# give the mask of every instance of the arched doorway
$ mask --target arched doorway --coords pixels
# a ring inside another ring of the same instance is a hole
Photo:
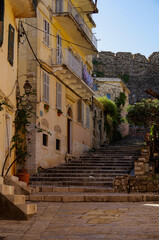
[[[67,152],[68,154],[72,154],[72,150],[73,146],[72,145],[72,131],[73,133],[72,128],[72,119],[73,117],[72,110],[69,106],[67,113],[67,118],[68,116],[67,121]]]

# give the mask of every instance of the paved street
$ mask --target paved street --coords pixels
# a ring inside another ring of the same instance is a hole
[[[159,203],[156,202],[152,203],[104,203],[97,203],[93,202],[85,203],[38,203],[38,213],[27,222],[9,221],[0,221],[0,239],[4,239],[9,240],[108,240],[120,239],[123,240],[138,240],[136,239],[144,240],[159,239]]]

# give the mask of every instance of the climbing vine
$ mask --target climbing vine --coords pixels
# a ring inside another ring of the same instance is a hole
[[[121,113],[122,108],[125,104],[126,98],[125,93],[120,93],[120,96],[113,101],[109,99],[106,97],[99,97],[98,100],[100,102],[103,104],[105,111],[104,109],[105,117],[105,127],[107,135],[107,142],[110,143],[114,142],[120,139],[121,137],[121,135],[118,129],[120,123],[122,122]]]
[[[28,146],[31,142],[29,135],[30,134],[29,127],[31,124],[31,119],[36,115],[34,110],[33,109],[31,101],[29,101],[28,96],[29,95],[23,94],[22,96],[18,96],[16,97],[17,103],[17,109],[15,115],[14,123],[15,127],[15,133],[13,137],[12,138],[11,143],[10,154],[14,149],[16,157],[14,161],[12,162],[7,171],[6,174],[7,175],[12,166],[17,162],[19,164],[20,168],[24,168],[26,160],[26,158],[31,156],[28,151]],[[46,132],[51,135],[51,133],[39,127],[35,126],[36,131],[39,132]],[[30,96],[32,96],[36,95],[36,91],[32,90],[34,91],[31,91]],[[5,161],[2,172],[2,177],[4,173],[4,167],[6,163],[6,161]],[[2,110],[3,110],[3,105],[4,104],[0,105]]]

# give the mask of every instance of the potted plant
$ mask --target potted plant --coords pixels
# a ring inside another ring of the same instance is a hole
[[[63,112],[59,109],[57,109],[57,115],[60,116]]]
[[[50,105],[45,103],[44,105],[44,109],[47,113],[49,111],[50,107]]]

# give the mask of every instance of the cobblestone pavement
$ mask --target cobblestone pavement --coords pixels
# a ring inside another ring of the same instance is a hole
[[[86,203],[42,203],[38,203],[38,213],[28,221],[8,221],[0,220],[0,240],[4,237],[7,240],[113,240],[117,239],[124,240],[143,240],[147,239],[150,240],[154,239],[159,240],[159,202],[149,203],[107,203],[109,202],[101,203],[92,202]]]

